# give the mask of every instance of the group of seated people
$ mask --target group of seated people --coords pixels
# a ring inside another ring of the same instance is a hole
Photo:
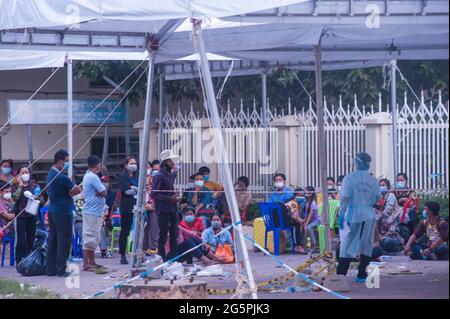
[[[410,190],[407,174],[401,173],[397,175],[395,185],[391,186],[390,180],[383,178],[379,180],[380,192],[382,196],[380,201],[375,208],[377,222],[376,233],[372,258],[378,261],[380,256],[391,253],[397,253],[403,251],[413,259],[448,260],[448,220],[439,216],[440,207],[437,202],[429,201],[425,203],[423,211],[419,214],[420,201],[414,190]],[[286,184],[286,178],[284,174],[278,173],[273,178],[274,192],[270,194],[268,201],[282,205],[286,205],[291,212],[292,223],[295,228],[295,252],[305,254],[307,249],[317,252],[317,228],[322,222],[322,217],[319,213],[319,208],[323,200],[323,195],[310,185],[304,188],[293,189]],[[339,192],[344,176],[340,176],[336,183],[333,177],[327,177],[328,195],[328,200],[339,200]],[[292,212],[292,205],[288,204],[295,200],[298,204],[298,211]],[[311,242],[311,247],[305,247],[306,240],[308,236]],[[339,234],[339,228],[336,226],[335,233]],[[333,225],[338,225],[337,220]]]

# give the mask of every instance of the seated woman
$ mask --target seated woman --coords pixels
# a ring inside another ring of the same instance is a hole
[[[404,240],[406,242],[414,231],[416,223],[416,214],[418,210],[420,205],[420,201],[415,192],[408,183],[408,176],[404,173],[399,173],[396,177],[396,182],[394,192],[400,207],[399,219],[398,224],[399,222],[400,233]]]
[[[192,234],[192,232],[185,229],[181,227],[179,227],[177,242],[178,244],[176,257],[177,256],[181,255],[187,251],[201,244],[202,242],[201,240]],[[193,257],[194,257],[200,260],[204,266],[212,265],[221,261],[215,258],[209,253],[204,251],[201,246],[195,249],[184,255],[177,261],[181,262],[185,262],[188,264],[193,264]],[[166,251],[170,253],[170,245],[168,240],[165,245]]]
[[[195,216],[194,208],[189,206],[187,206],[182,210],[183,216],[183,220],[179,223],[179,227],[184,229],[192,233],[193,237],[196,237],[201,243],[201,237],[203,232],[205,228],[203,224],[203,222],[201,218]]]
[[[220,235],[216,235],[222,231],[222,221],[220,215],[216,214],[211,218],[211,226],[204,231],[202,235],[202,240],[205,245],[206,250],[212,254],[215,254],[216,250],[219,245],[229,244],[232,245],[232,240],[230,232],[227,230],[223,231]]]
[[[204,185],[203,175],[201,173],[197,173],[194,177],[195,188],[193,192],[189,193],[188,198],[188,205],[194,207],[196,215],[202,218],[205,227],[210,227],[210,220],[212,213],[213,208],[207,209],[210,204],[212,203],[213,199],[212,192],[206,187]]]
[[[389,179],[381,179],[379,182],[380,190],[382,197],[376,209],[377,226],[380,236],[380,246],[385,252],[392,253],[401,251],[404,245],[404,241],[400,234],[399,228],[397,222],[397,218],[399,214],[399,207],[395,195],[390,192],[391,186]]]
[[[305,206],[306,214],[306,219],[304,223],[304,231],[308,233],[311,239],[311,250],[314,251],[317,249],[317,240],[315,234],[315,228],[321,224],[321,220],[318,213],[318,208],[316,198],[316,189],[312,186],[306,186],[306,202]]]

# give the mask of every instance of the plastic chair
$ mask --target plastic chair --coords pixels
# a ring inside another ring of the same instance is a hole
[[[323,254],[325,251],[325,226],[322,224],[318,226],[317,229],[319,241],[319,248],[320,254]]]
[[[329,205],[329,214],[330,230],[334,230],[336,227],[336,221],[338,213],[340,206],[340,201],[338,200],[333,199],[328,201]],[[324,220],[323,217],[323,204],[321,204],[318,208],[318,212],[321,217],[322,221]]]
[[[330,229],[330,233],[331,231],[334,235],[334,230],[336,226],[336,222],[338,211],[339,213],[340,202],[339,200],[335,200],[333,199],[328,201],[329,205],[329,213]],[[320,224],[317,228],[318,235],[319,241],[319,250],[322,255],[325,251],[325,226]],[[323,204],[321,204],[318,209],[318,211],[323,221]]]
[[[10,245],[10,266],[14,266],[15,264],[15,256],[14,245],[15,241],[14,237],[4,236],[2,240],[2,256],[1,267],[4,267],[4,263],[6,255],[6,249],[8,242]]]
[[[291,235],[291,238],[295,238],[294,231],[294,226],[284,225],[286,224],[283,217],[283,212],[281,206],[277,204],[273,203],[264,202],[258,204],[260,211],[262,217],[263,217],[265,225],[265,235],[264,246],[267,251],[267,243],[268,233],[272,231],[274,235],[274,255],[280,255],[279,247],[280,245],[280,235],[281,231],[290,231]],[[292,242],[292,253],[295,254],[295,244],[293,239]],[[278,225],[276,225],[276,220],[278,220]]]
[[[82,240],[79,235],[78,233],[74,232],[73,239],[73,245],[72,256],[76,258],[82,258]]]

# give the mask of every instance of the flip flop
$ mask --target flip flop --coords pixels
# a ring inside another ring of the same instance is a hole
[[[104,268],[95,268],[94,270],[95,274],[101,275],[106,274],[108,274],[110,271]]]
[[[83,267],[82,271],[91,272],[95,272],[95,271],[94,267],[90,266],[85,266],[87,267]]]

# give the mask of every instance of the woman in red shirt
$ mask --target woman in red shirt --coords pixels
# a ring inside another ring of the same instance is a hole
[[[183,209],[183,220],[179,223],[179,227],[192,233],[193,236],[197,238],[201,241],[201,236],[205,228],[202,220],[200,217],[196,217],[194,212],[194,208],[189,206],[188,206]]]

